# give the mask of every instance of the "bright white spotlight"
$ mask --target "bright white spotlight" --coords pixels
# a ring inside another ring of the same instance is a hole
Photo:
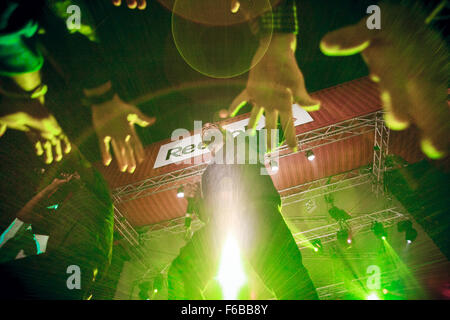
[[[279,170],[279,166],[277,161],[275,160],[271,160],[270,163],[271,168],[272,172],[277,172]]]
[[[366,299],[367,300],[380,300],[380,299],[376,293],[372,293],[368,295]]]
[[[309,161],[313,161],[315,158],[315,156],[313,152],[311,151],[313,150],[310,150],[306,151],[306,156]]]
[[[177,197],[180,198],[184,198],[184,189],[185,188],[182,187],[178,188],[177,193]]]
[[[219,270],[217,278],[216,278],[222,287],[224,300],[235,300],[238,296],[239,290],[246,282],[246,277],[243,266],[241,261],[239,247],[237,242],[233,235],[228,235],[223,248]]]

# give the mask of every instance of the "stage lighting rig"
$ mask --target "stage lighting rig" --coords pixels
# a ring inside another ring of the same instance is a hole
[[[177,197],[180,198],[184,198],[184,187],[182,186],[178,188],[177,193]]]
[[[323,253],[323,249],[322,244],[320,239],[315,239],[311,241],[311,245],[313,246],[313,250],[316,252],[321,253]]]
[[[371,229],[377,238],[379,238],[383,240],[386,240],[387,238],[387,234],[384,228],[382,223],[375,221],[374,221],[372,225]]]
[[[347,249],[351,247],[353,240],[351,234],[348,229],[342,229],[337,232],[337,240],[341,247],[346,248],[348,248]]]
[[[315,158],[315,156],[312,150],[307,150],[306,152],[306,156],[309,161],[313,161]]]
[[[411,243],[417,238],[418,234],[417,230],[413,228],[412,223],[410,220],[403,220],[405,221],[401,221],[397,224],[397,228],[398,232],[405,232],[405,241],[409,244]]]

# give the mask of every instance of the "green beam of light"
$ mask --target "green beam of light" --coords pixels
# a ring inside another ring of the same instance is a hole
[[[423,295],[424,291],[412,273],[408,268],[389,243],[388,241],[382,241],[385,248],[385,252],[387,256],[391,261],[395,270],[397,270],[397,274],[402,278],[405,279],[409,286],[416,289],[418,294]]]
[[[247,281],[240,255],[239,245],[233,235],[228,235],[223,248],[217,280],[222,288],[224,300],[235,300],[238,296],[239,290]]]

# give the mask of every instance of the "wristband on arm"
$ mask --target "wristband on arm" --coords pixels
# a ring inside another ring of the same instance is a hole
[[[298,34],[298,23],[297,16],[296,5],[294,0],[282,0],[281,3],[270,12],[264,14],[260,17],[259,22],[259,29],[262,34],[272,33],[291,33]]]

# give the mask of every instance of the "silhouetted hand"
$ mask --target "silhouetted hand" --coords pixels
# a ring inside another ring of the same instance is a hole
[[[266,128],[270,138],[270,130],[277,128],[278,115],[280,117],[281,123],[286,139],[287,144],[293,151],[297,151],[297,142],[292,111],[292,105],[296,103],[307,111],[314,111],[320,109],[320,102],[311,98],[306,90],[303,76],[297,64],[295,56],[296,38],[295,34],[285,34],[277,33],[272,36],[271,42],[264,56],[250,71],[246,89],[235,98],[229,109],[230,116],[234,116],[246,102],[250,102],[253,106],[249,123],[249,127],[254,131],[257,124],[263,112],[265,112],[266,122]],[[271,139],[267,138],[268,150],[272,151]]]
[[[356,24],[326,34],[322,40],[320,46],[323,53],[332,56],[343,56],[361,53],[370,70],[370,78],[379,84],[382,104],[385,112],[384,117],[386,125],[393,130],[405,130],[412,122],[418,127],[422,135],[421,146],[422,150],[429,158],[436,159],[444,157],[448,151],[450,132],[450,115],[447,99],[447,85],[449,72],[448,55],[448,49],[445,43],[436,32],[426,26],[422,17],[409,8],[403,8],[399,6],[385,5],[381,7],[381,30],[371,30],[367,28],[365,18]]]
[[[151,125],[155,122],[155,118],[146,116],[135,106],[128,104],[121,100],[119,96],[115,94],[113,99],[104,103],[92,106],[92,112],[93,124],[99,140],[99,144],[104,165],[108,166],[112,160],[110,149],[110,144],[112,145],[119,167],[122,172],[128,171],[129,173],[133,173],[137,164],[144,160],[145,153],[141,142],[135,131],[134,125],[136,124],[142,127],[146,127]]]
[[[64,154],[71,152],[71,145],[67,137],[63,132],[57,121],[49,112],[43,103],[44,101],[43,97],[34,99],[28,98],[11,98],[4,96],[2,98],[0,107],[2,111],[0,118],[0,137],[4,134],[8,128],[26,132],[28,137],[34,146],[38,156],[43,156],[45,163],[50,164],[55,160],[60,161]]]

